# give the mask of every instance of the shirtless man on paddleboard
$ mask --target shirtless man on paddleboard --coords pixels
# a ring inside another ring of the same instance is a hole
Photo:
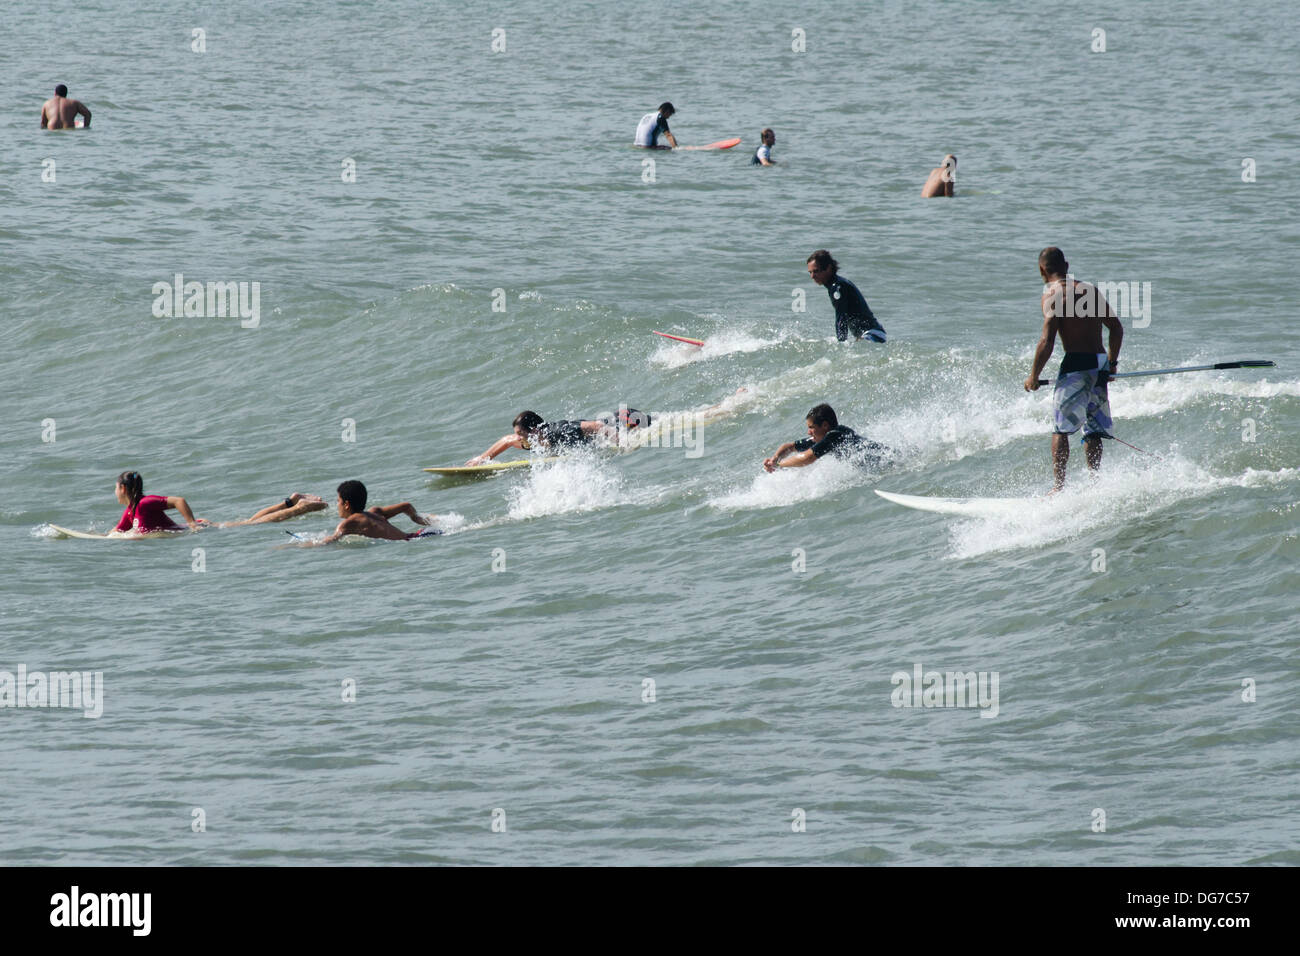
[[[1047,246],[1038,258],[1039,271],[1045,284],[1040,306],[1045,325],[1035,351],[1031,372],[1024,384],[1025,391],[1037,390],[1040,375],[1052,355],[1058,333],[1065,352],[1055,383],[1053,402],[1054,428],[1051,445],[1054,474],[1053,494],[1064,486],[1069,455],[1069,437],[1084,426],[1084,442],[1088,466],[1094,473],[1101,467],[1103,438],[1109,438],[1112,425],[1107,386],[1110,375],[1116,371],[1124,327],[1095,286],[1074,280],[1061,249]],[[1108,350],[1102,351],[1102,326],[1108,331]]]

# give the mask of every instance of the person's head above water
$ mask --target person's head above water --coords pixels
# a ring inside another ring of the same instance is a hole
[[[544,423],[544,419],[534,411],[526,410],[518,414],[512,423],[515,434],[521,437],[526,437]]]
[[[66,85],[62,84],[58,84],[55,89],[55,95],[59,97],[66,97],[68,92]]]
[[[367,489],[360,480],[348,480],[341,483],[337,488],[339,513],[344,514],[351,514],[364,512],[367,500]]]
[[[761,132],[760,137],[761,141],[764,145],[771,146],[775,144],[775,136],[774,131],[770,128],[764,128]]]
[[[806,423],[809,435],[819,441],[833,428],[837,427],[838,423],[836,414],[829,404],[822,403],[813,407],[806,415]]]
[[[143,485],[142,476],[136,471],[125,471],[118,476],[115,491],[120,504],[133,508],[143,496]]]
[[[666,119],[675,114],[675,108],[671,102],[666,101],[658,107],[658,113]]]
[[[806,261],[810,277],[818,284],[826,285],[834,278],[838,270],[838,264],[827,249],[819,249],[810,255]]]
[[[944,156],[942,164],[945,167],[949,167],[955,169],[957,164],[957,157],[953,154],[948,154]]]
[[[621,406],[617,416],[618,423],[623,427],[629,429],[640,427],[648,427],[652,420],[649,413],[625,406]]]
[[[1057,247],[1051,246],[1043,249],[1038,258],[1040,273],[1045,282],[1054,277],[1063,277],[1067,275],[1069,265],[1065,258],[1063,252]]]

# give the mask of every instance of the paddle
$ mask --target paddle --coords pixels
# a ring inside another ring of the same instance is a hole
[[[1111,379],[1129,377],[1138,377],[1198,371],[1231,369],[1238,368],[1275,367],[1276,363],[1270,360],[1240,360],[1242,361],[1225,362],[1201,366],[1168,368],[1134,372],[1114,373],[1109,376]],[[1054,380],[1039,379],[1037,384],[1041,386],[1052,384]]]

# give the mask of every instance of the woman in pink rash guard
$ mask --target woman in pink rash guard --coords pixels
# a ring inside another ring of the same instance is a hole
[[[117,499],[126,509],[114,531],[142,533],[161,531],[178,531],[182,528],[172,521],[165,512],[170,509],[179,510],[191,531],[197,531],[202,522],[196,520],[185,498],[153,495],[144,496],[142,476],[137,472],[122,472],[117,479],[116,490]]]

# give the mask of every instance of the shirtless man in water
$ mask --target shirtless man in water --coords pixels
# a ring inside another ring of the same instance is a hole
[[[922,192],[922,198],[953,197],[955,189],[955,173],[957,162],[955,155],[949,154],[944,157],[942,166],[931,170]]]
[[[1025,391],[1037,390],[1040,375],[1053,354],[1056,337],[1059,333],[1065,352],[1055,383],[1053,410],[1055,426],[1051,444],[1054,472],[1054,494],[1064,486],[1069,455],[1069,437],[1083,425],[1085,450],[1089,469],[1094,473],[1101,467],[1103,438],[1109,438],[1112,425],[1107,388],[1110,375],[1116,371],[1124,327],[1094,285],[1073,280],[1061,249],[1049,246],[1039,254],[1038,265],[1045,284],[1040,306],[1045,325],[1035,351],[1031,372],[1024,384]],[[1102,351],[1102,326],[1108,331],[1108,350]]]
[[[84,128],[91,128],[91,111],[80,101],[67,98],[67,87],[60,83],[56,88],[54,97],[43,103],[41,114],[41,129],[75,129],[75,118],[80,115],[85,117]]]
[[[355,479],[340,483],[337,490],[337,505],[341,520],[334,533],[328,537],[310,544],[317,545],[333,543],[345,535],[354,535],[391,540],[406,540],[442,533],[438,530],[427,527],[418,532],[405,532],[390,523],[389,519],[400,514],[408,515],[417,525],[428,526],[428,520],[417,512],[409,502],[386,506],[376,506],[366,510],[367,491],[363,483]]]

